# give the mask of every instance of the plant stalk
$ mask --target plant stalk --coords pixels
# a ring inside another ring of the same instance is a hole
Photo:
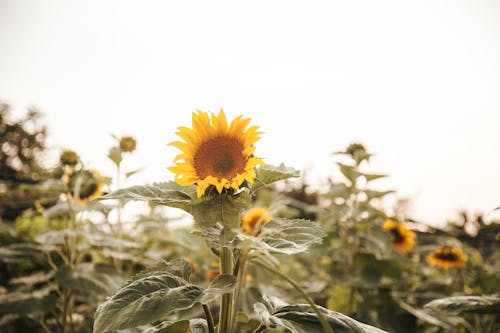
[[[218,328],[218,333],[231,333],[231,321],[230,323],[232,306],[233,296],[231,293],[228,293],[223,295],[221,299],[220,313],[220,317]],[[220,258],[220,274],[232,274],[233,267],[233,258],[232,251],[227,247],[222,247]]]
[[[204,311],[207,322],[208,330],[209,333],[215,333],[213,317],[209,307],[205,304],[202,304],[202,307]]]
[[[237,278],[237,282],[234,294],[233,306],[231,316],[230,324],[230,328],[235,327],[235,321],[239,306],[240,298],[242,290],[244,286],[245,279],[246,273],[246,267],[248,255],[248,249],[244,248],[242,253],[239,259],[239,266]]]

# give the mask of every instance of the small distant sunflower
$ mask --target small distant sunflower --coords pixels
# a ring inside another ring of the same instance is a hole
[[[451,246],[444,246],[436,249],[431,253],[427,257],[427,262],[432,265],[447,269],[450,268],[463,268],[468,258],[461,250],[455,247]]]
[[[71,150],[66,150],[62,152],[60,156],[60,160],[61,164],[70,166],[74,166],[78,163],[79,159],[79,157],[77,153]]]
[[[184,257],[184,259],[190,266],[193,273],[197,268],[197,265],[196,264],[192,259],[188,257]]]
[[[218,115],[213,114],[210,116],[207,112],[198,111],[192,114],[192,128],[179,127],[176,134],[185,141],[176,141],[169,144],[176,147],[182,151],[174,160],[177,165],[167,168],[175,174],[175,181],[179,184],[184,186],[197,184],[197,196],[201,197],[209,186],[213,185],[220,194],[224,188],[238,190],[244,182],[253,183],[255,176],[255,167],[260,164],[265,164],[262,160],[253,156],[255,149],[253,145],[259,138],[258,126],[247,127],[251,119],[238,116],[229,125],[223,110],[221,109]]]
[[[136,148],[136,141],[133,137],[129,136],[126,136],[121,138],[119,143],[120,149],[124,152],[133,152]]]
[[[210,264],[209,270],[205,272],[205,278],[206,280],[211,281],[221,274],[219,269],[220,265],[219,262],[215,261]]]
[[[67,184],[69,192],[68,195],[72,200],[72,197],[77,183],[77,179],[81,178],[81,184],[80,188],[79,193],[78,203],[83,204],[96,198],[102,195],[104,186],[106,185],[102,178],[101,174],[96,170],[82,170],[77,172],[65,175],[62,180]]]
[[[391,233],[393,238],[392,243],[393,247],[398,251],[402,253],[406,253],[414,247],[415,243],[415,233],[407,228],[404,223],[397,223],[391,219],[387,219],[382,226],[383,229]]]
[[[262,207],[256,207],[249,210],[243,215],[241,217],[241,225],[244,234],[251,235],[255,236],[259,234],[263,226],[270,221],[272,217],[267,209]]]

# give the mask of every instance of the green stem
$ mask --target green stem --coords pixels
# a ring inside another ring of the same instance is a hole
[[[117,214],[117,218],[118,234],[120,236],[122,231],[122,227],[121,212],[122,205],[121,200],[118,200]],[[117,169],[116,167],[117,173],[116,182],[117,190],[119,190],[121,185],[120,179],[120,175],[121,171],[120,164],[117,164]]]
[[[238,264],[239,268],[238,271],[236,288],[234,292],[234,298],[232,311],[231,315],[230,326],[231,328],[235,327],[235,321],[239,305],[241,293],[243,288],[246,274],[246,264],[248,256],[248,249],[244,248],[242,253],[239,259]]]
[[[263,329],[267,328],[261,324],[262,325],[260,325],[251,333],[259,333],[263,331],[265,330]]]
[[[258,261],[254,261],[255,264],[275,274],[285,280],[293,286],[303,297],[311,307],[316,314],[323,328],[325,333],[334,333],[331,327],[324,316],[310,297],[295,281],[286,275],[277,270],[270,267]]]
[[[202,304],[202,307],[204,311],[207,322],[208,328],[208,332],[211,333],[215,333],[214,323],[212,314],[209,307],[205,304]]]
[[[42,327],[44,331],[44,332],[49,333],[51,333],[51,331],[49,327],[47,326],[43,320],[44,319],[42,319],[38,321],[39,323]]]
[[[231,324],[230,322],[232,306],[232,300],[233,298],[231,292],[223,295],[221,299],[220,314],[220,318],[219,322],[218,333],[231,333]],[[232,251],[226,247],[222,247],[220,259],[220,274],[232,274],[233,267],[233,258]]]

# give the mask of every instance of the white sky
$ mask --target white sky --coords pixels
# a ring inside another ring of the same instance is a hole
[[[330,152],[344,148],[350,141],[362,141],[376,154],[370,169],[392,175],[379,186],[395,188],[401,195],[414,197],[413,217],[440,224],[460,208],[486,212],[500,205],[500,0],[430,1],[269,1],[40,1],[0,0],[0,98],[13,106],[15,115],[23,114],[28,106],[35,105],[43,111],[50,131],[50,146],[77,150],[90,165],[112,176],[114,167],[105,157],[112,140],[109,134],[132,134],[139,139],[139,152],[125,161],[125,168],[144,166],[147,170],[133,179],[135,183],[167,180],[173,177],[166,169],[178,151],[164,144],[176,139],[174,133],[177,126],[190,125],[191,112],[196,109],[216,111],[222,106],[230,119],[242,113],[266,132],[258,143],[256,153],[272,164],[283,162],[297,168],[313,168],[316,179],[331,173],[333,162]]]

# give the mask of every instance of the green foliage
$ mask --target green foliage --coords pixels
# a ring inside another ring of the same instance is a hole
[[[306,251],[311,245],[321,243],[321,239],[325,236],[323,232],[317,223],[301,219],[290,220],[281,218],[276,218],[265,224],[259,237],[254,237],[243,235],[238,236],[245,242],[249,242],[248,246],[255,249],[272,253],[293,254]]]
[[[191,200],[195,190],[195,187],[180,187],[176,184],[172,182],[166,183],[157,183],[153,185],[135,186],[128,188],[117,190],[102,197],[101,200],[110,199],[121,199],[143,201],[149,202],[182,209],[188,212],[191,210]]]
[[[289,305],[278,299],[273,297],[263,297],[266,304],[258,303],[255,304],[255,311],[261,319],[263,326],[270,328],[285,328],[294,333],[315,333],[323,330],[316,313],[312,310],[310,305],[306,304]],[[327,319],[328,323],[334,332],[339,333],[382,333],[386,331],[373,327],[357,321],[343,314],[320,307],[320,311]]]
[[[252,187],[253,190],[257,189],[265,185],[273,183],[277,181],[300,176],[300,172],[295,169],[290,167],[286,167],[284,164],[280,164],[278,167],[266,164],[257,168],[255,181]]]
[[[335,332],[479,332],[492,333],[498,331],[499,295],[473,296],[497,293],[499,287],[500,255],[498,248],[498,223],[488,223],[483,215],[471,217],[464,213],[444,230],[425,229],[422,225],[407,223],[418,230],[415,247],[405,254],[393,247],[394,234],[380,227],[387,218],[403,223],[410,220],[401,207],[390,206],[386,200],[396,194],[377,185],[387,175],[368,171],[371,155],[363,145],[356,143],[337,153],[336,177],[319,190],[306,183],[289,182],[283,191],[277,191],[274,182],[300,176],[300,172],[290,167],[266,165],[257,168],[254,184],[244,183],[240,190],[224,189],[220,194],[211,186],[200,199],[196,194],[196,185],[183,186],[170,182],[120,188],[120,178],[129,178],[141,170],[122,171],[123,164],[135,149],[135,138],[114,136],[116,143],[108,152],[117,172],[113,180],[99,176],[111,185],[111,193],[101,198],[115,201],[76,202],[66,193],[84,190],[84,181],[60,181],[63,170],[68,177],[90,172],[75,152],[66,151],[64,166],[45,176],[54,178],[43,182],[26,179],[7,189],[0,181],[0,214],[16,210],[15,223],[0,223],[0,331],[66,332],[83,333],[121,330],[125,333],[201,333],[223,330],[240,333],[261,332],[322,332],[329,327]],[[462,269],[444,269],[429,266],[424,258],[439,244],[458,246],[468,255],[467,265]],[[240,214],[252,207],[266,207],[273,218],[252,236],[245,234],[240,225]],[[147,211],[140,215],[128,214],[128,200],[145,202]],[[163,206],[178,208],[193,216],[196,225],[185,226],[184,216]],[[213,321],[212,313],[221,316]]]
[[[118,290],[116,294],[100,305],[96,312],[94,328],[95,333],[105,332],[133,327],[154,322],[167,315],[171,312],[190,308],[197,303],[206,304],[218,298],[223,294],[231,291],[235,285],[235,277],[231,275],[220,275],[209,284],[208,288],[204,289],[189,282],[190,274],[189,266],[186,261],[181,260],[174,262],[168,262],[156,266],[150,270],[135,276],[133,280]],[[165,332],[173,331],[174,327],[165,328]]]
[[[448,315],[459,315],[463,313],[485,313],[498,314],[500,311],[500,297],[496,296],[454,296],[434,300],[424,305],[424,308],[429,308]]]
[[[30,292],[14,292],[3,295],[0,295],[0,314],[19,314],[40,315],[52,309],[56,306],[57,296],[53,287],[46,287],[46,288]]]

